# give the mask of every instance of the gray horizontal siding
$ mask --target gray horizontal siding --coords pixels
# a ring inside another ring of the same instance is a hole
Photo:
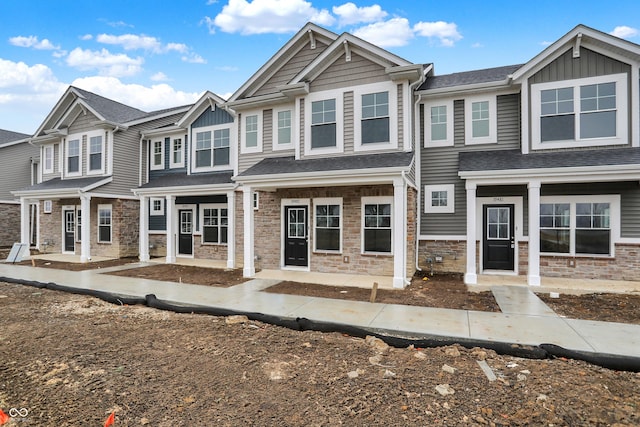
[[[238,125],[237,151],[239,154],[239,174],[256,164],[264,158],[275,157],[291,156],[295,155],[295,149],[273,151],[273,109],[268,109],[263,111],[262,122],[262,129],[263,149],[261,153],[241,153],[240,147],[241,145],[241,139],[242,127]],[[242,115],[238,114],[238,122],[242,124]],[[292,134],[295,144],[296,135]],[[292,114],[295,112],[294,108]]]
[[[39,148],[25,142],[10,146],[0,148],[0,200],[17,200],[10,192],[13,191],[23,189],[31,185],[31,158],[37,161],[39,154]]]
[[[343,93],[343,115],[344,119],[343,124],[343,130],[344,152],[348,154],[354,153],[354,95],[353,91],[349,91]]]
[[[327,46],[320,41],[316,41],[316,48],[312,50],[309,41],[278,70],[252,95],[257,96],[277,92],[276,87],[282,85],[289,83],[297,74],[325,50]]]
[[[420,201],[421,223],[420,233],[432,235],[461,235],[466,233],[466,192],[464,182],[458,176],[458,153],[463,152],[493,150],[520,149],[520,94],[497,96],[497,144],[465,145],[464,100],[454,100],[454,147],[446,147],[420,148],[421,197]],[[455,184],[455,214],[424,214],[424,185]],[[421,105],[420,112],[420,131],[419,146],[424,147],[424,109]]]
[[[319,76],[311,82],[310,88],[311,92],[321,91],[360,85],[371,83],[384,82],[390,80],[386,74],[383,66],[372,62],[352,52],[351,61],[347,62],[344,54],[340,55],[331,66],[330,66]]]
[[[45,174],[43,171],[42,177],[42,181],[46,181],[60,176],[60,167],[61,149],[62,145],[59,143],[55,143],[57,144],[53,144],[54,155],[53,162],[53,173],[49,173]],[[40,166],[40,170],[43,170],[44,162],[43,158]]]

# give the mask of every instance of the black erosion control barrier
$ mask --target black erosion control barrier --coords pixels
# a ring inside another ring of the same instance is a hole
[[[480,347],[493,350],[499,354],[531,359],[562,358],[580,360],[609,369],[623,371],[640,372],[640,354],[633,357],[602,353],[571,350],[552,344],[542,344],[535,346],[471,339],[437,336],[406,336],[390,335],[380,330],[372,330],[345,324],[315,321],[305,318],[288,318],[254,312],[246,312],[214,307],[176,304],[160,300],[153,294],[149,294],[144,297],[121,296],[107,292],[59,285],[52,282],[47,283],[4,277],[0,277],[0,281],[40,288],[96,297],[110,303],[121,305],[145,305],[153,308],[181,313],[204,314],[218,316],[245,315],[249,319],[300,331],[312,330],[322,332],[336,332],[358,337],[374,336],[381,339],[389,345],[398,348],[404,348],[412,345],[417,348],[430,348],[458,344],[468,348]]]

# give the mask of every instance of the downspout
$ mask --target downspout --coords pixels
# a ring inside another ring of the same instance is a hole
[[[142,134],[140,138],[139,149],[139,186],[142,186],[142,182],[143,178],[142,179],[143,169],[143,155],[142,150],[144,138]]]
[[[415,160],[415,165],[416,169],[415,171],[417,187],[416,212],[416,230],[415,267],[417,271],[423,271],[419,266],[419,239],[421,227],[421,202],[420,204],[421,196],[421,171],[420,164],[421,152],[420,129],[419,104],[422,100],[422,94],[419,93],[414,104],[414,118],[415,122],[414,129],[415,134],[414,141],[414,148],[416,153]],[[424,82],[424,76],[421,80]]]

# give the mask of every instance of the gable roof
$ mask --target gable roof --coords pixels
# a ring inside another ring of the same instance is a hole
[[[640,62],[640,45],[600,31],[584,25],[580,24],[553,43],[513,73],[512,77],[514,81],[520,81],[535,73],[573,46],[574,50],[574,55],[579,55],[579,50],[580,46],[585,45],[594,50],[604,52],[608,55],[614,54],[618,59],[626,58],[628,62]]]
[[[506,82],[509,80],[510,75],[520,68],[522,64],[513,65],[461,72],[437,76],[433,76],[427,77],[425,81],[418,89],[418,91],[424,91],[462,86]]]
[[[185,128],[204,112],[207,107],[212,108],[215,106],[222,107],[226,101],[218,95],[210,91],[206,91],[195,104],[192,104],[188,111],[184,114],[176,124],[179,127]]]
[[[315,24],[309,22],[304,26],[284,45],[229,98],[229,103],[238,99],[250,96],[265,82],[286,64],[286,60],[300,50],[310,42],[313,46],[316,39],[321,39],[327,44],[336,39],[338,35]]]
[[[14,143],[20,142],[30,137],[30,135],[18,132],[11,131],[2,129],[0,129],[0,147]]]

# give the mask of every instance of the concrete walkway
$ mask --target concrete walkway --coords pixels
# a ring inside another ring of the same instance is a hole
[[[315,321],[347,324],[394,336],[457,338],[529,345],[555,344],[570,350],[639,357],[640,353],[640,325],[570,319],[559,317],[526,287],[493,287],[492,290],[501,309],[501,313],[446,309],[351,301],[302,296],[265,293],[259,291],[280,281],[276,279],[256,279],[228,288],[223,288],[123,277],[102,274],[106,269],[78,272],[4,264],[0,264],[0,276],[42,282],[51,282],[70,287],[103,291],[124,296],[141,297],[154,293],[158,299],[173,303],[221,308],[245,312],[256,312],[293,319],[303,317]]]

